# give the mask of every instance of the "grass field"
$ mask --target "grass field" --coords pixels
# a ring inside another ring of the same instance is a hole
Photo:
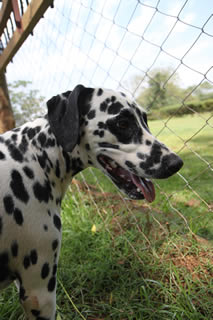
[[[62,215],[63,221],[63,238],[62,249],[58,272],[58,283],[57,298],[58,320],[112,320],[209,320],[213,319],[213,200],[212,195],[213,167],[213,118],[208,121],[210,114],[202,114],[202,119],[198,116],[171,119],[165,123],[161,121],[151,121],[150,128],[158,138],[177,152],[183,159],[185,164],[178,175],[156,183],[156,200],[151,206],[144,202],[124,200],[110,182],[97,170],[86,170],[84,176],[78,175],[78,183],[74,183],[64,199]],[[18,296],[13,285],[0,294],[0,320],[20,320],[24,319],[22,310],[18,303]]]

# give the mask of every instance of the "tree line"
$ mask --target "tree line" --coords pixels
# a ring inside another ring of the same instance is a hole
[[[194,86],[190,86],[186,88],[180,87],[180,80],[178,74],[172,74],[172,70],[168,68],[162,69],[155,69],[149,73],[149,77],[148,75],[143,82],[143,77],[139,75],[135,76],[132,80],[132,88],[137,88],[137,102],[141,105],[151,110],[154,109],[158,109],[174,105],[183,101],[189,102],[196,101],[201,101],[209,99],[213,99],[213,85],[207,81],[203,81],[198,87]]]
[[[168,68],[164,68],[160,69],[155,69],[151,71],[144,81],[142,75],[136,75],[130,82],[130,90],[137,88],[137,95],[136,99],[139,104],[149,111],[154,118],[160,114],[169,116],[171,111],[178,115],[185,114],[184,110],[177,112],[183,101],[185,107],[190,106],[189,109],[195,108],[196,112],[209,111],[213,110],[213,85],[207,81],[203,81],[198,87],[194,86],[190,86],[186,88],[181,87],[179,78],[177,74],[172,75],[172,70]],[[40,116],[46,111],[42,104],[46,97],[41,96],[38,90],[32,88],[32,82],[19,80],[9,84],[9,94],[15,120],[17,126],[21,125],[27,121],[31,121]]]

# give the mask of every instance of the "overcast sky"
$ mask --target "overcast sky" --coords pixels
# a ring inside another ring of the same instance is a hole
[[[15,80],[27,80],[32,81],[33,87],[39,89],[42,95],[48,98],[57,93],[71,89],[79,83],[90,86],[101,86],[113,88],[125,88],[127,83],[136,75],[143,76],[156,68],[169,67],[179,75],[181,86],[196,85],[205,78],[213,82],[213,28],[213,0],[149,0],[145,1],[129,0],[55,0],[54,9],[49,8],[34,30],[34,35],[29,37],[7,68],[7,78],[9,83]]]

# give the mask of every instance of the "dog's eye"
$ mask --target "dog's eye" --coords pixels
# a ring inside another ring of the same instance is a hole
[[[117,127],[120,129],[128,129],[130,125],[128,119],[122,119],[117,122]]]

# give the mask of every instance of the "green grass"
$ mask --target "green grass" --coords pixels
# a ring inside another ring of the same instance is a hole
[[[184,165],[180,172],[183,177],[182,179],[178,174],[166,181],[159,181],[158,184],[168,196],[170,194],[170,201],[172,205],[182,212],[187,219],[193,232],[199,235],[205,236],[209,240],[213,240],[213,215],[211,210],[213,202],[212,194],[213,168],[213,155],[212,151],[213,145],[213,117],[209,113],[192,116],[186,116],[183,118],[173,118],[169,121],[165,123],[158,121],[151,122],[151,129],[157,137],[179,154],[184,161]],[[162,206],[163,198],[160,192],[154,205]],[[167,203],[164,208],[164,212],[168,212],[170,208]],[[161,131],[162,126],[163,130]]]
[[[156,201],[150,206],[146,202],[123,200],[113,185],[98,170],[86,170],[84,174],[77,177],[80,182],[71,185],[72,191],[68,192],[63,202],[62,218],[63,222],[63,241],[58,273],[59,280],[57,294],[58,320],[84,319],[91,320],[205,320],[211,320],[213,316],[213,252],[212,248],[213,236],[212,191],[213,174],[208,165],[213,163],[213,151],[212,127],[204,124],[211,114],[202,114],[202,119],[198,116],[172,119],[165,123],[161,121],[151,121],[150,126],[152,131],[162,141],[178,153],[183,159],[185,164],[178,175],[156,183]],[[23,320],[23,315],[14,286],[11,286],[0,294],[0,320]],[[89,192],[84,183],[85,179],[89,186]],[[195,133],[203,126],[199,134]],[[213,126],[213,120],[208,122]]]

